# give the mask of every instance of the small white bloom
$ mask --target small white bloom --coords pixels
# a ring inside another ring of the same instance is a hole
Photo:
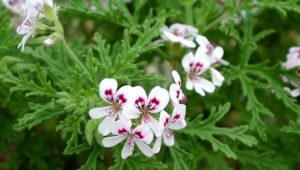
[[[149,157],[153,156],[154,152],[152,150],[148,145],[152,142],[153,138],[153,134],[150,130],[148,126],[142,125],[137,126],[134,130],[130,130],[130,125],[122,121],[117,121],[112,128],[111,133],[116,136],[105,137],[102,141],[104,147],[112,147],[120,143],[126,139],[124,146],[121,152],[121,156],[124,160],[125,159],[133,154],[133,152],[135,144],[137,145],[141,152],[145,155]]]
[[[172,100],[173,104],[185,103],[186,101],[186,97],[183,93],[181,89],[181,79],[177,71],[173,70],[172,73],[173,78],[175,82],[176,83],[171,84],[170,87],[169,91],[170,99]]]
[[[44,15],[44,5],[46,4],[53,8],[54,8],[53,0],[27,0],[26,6],[27,14],[27,15],[31,15],[33,17],[43,17]]]
[[[300,47],[293,47],[289,49],[289,52],[287,56],[287,60],[284,64],[283,62],[283,66],[287,69],[291,69],[296,67],[300,67]]]
[[[132,87],[127,85],[128,86],[122,86],[117,92],[117,81],[114,79],[104,78],[100,83],[99,87],[100,97],[109,104],[109,106],[103,107],[94,108],[89,111],[89,114],[91,118],[95,119],[99,119],[105,117],[100,124],[98,128],[99,133],[105,136],[109,134],[110,132],[110,128],[114,123],[116,119],[119,119],[128,122],[130,125],[131,123],[130,119],[125,116],[127,110],[125,109],[124,108],[126,104],[130,103],[130,99],[129,96],[131,95],[132,91]]]
[[[161,28],[161,36],[163,40],[170,41],[175,43],[179,43],[183,46],[187,47],[192,48],[196,47],[196,45],[193,41],[194,38],[198,31],[197,29],[191,26],[187,25],[179,24],[180,23],[176,23],[172,25],[171,24],[170,28],[166,27]]]
[[[25,8],[26,0],[2,0],[3,3],[5,7],[13,13],[18,15],[20,16],[24,16],[25,14]]]
[[[48,38],[44,40],[44,44],[49,47],[49,46],[53,45],[54,41],[50,36],[49,38]]]
[[[18,34],[23,36],[22,40],[21,41],[18,46],[19,49],[20,47],[22,51],[24,51],[24,47],[26,43],[29,38],[34,36],[36,27],[36,23],[35,19],[33,19],[28,15],[17,29],[17,32]]]
[[[142,124],[149,126],[151,130],[152,130],[156,137],[160,136],[162,132],[162,127],[156,119],[151,116],[151,114],[159,113],[160,112],[166,107],[169,102],[169,95],[167,90],[162,88],[158,86],[152,89],[148,97],[145,91],[142,87],[138,86],[133,88],[133,92],[136,94],[133,100],[133,102],[130,111],[127,112],[127,116],[130,118],[137,118],[141,117],[142,121]]]
[[[184,69],[187,73],[188,74],[187,78],[186,87],[189,90],[193,90],[195,87],[196,92],[201,95],[205,97],[205,92],[212,93],[215,89],[215,85],[211,82],[200,76],[210,68],[211,64],[209,57],[207,55],[201,56],[199,53],[200,50],[199,47],[196,53],[196,57],[192,52],[186,54],[182,60],[182,65]]]
[[[161,112],[159,121],[160,123],[164,128],[162,135],[163,136],[158,137],[153,147],[153,151],[154,153],[158,153],[160,149],[162,138],[163,140],[164,144],[168,146],[173,146],[174,144],[174,134],[173,136],[174,130],[179,130],[185,128],[186,126],[185,116],[186,112],[186,106],[182,104],[175,105],[171,118],[165,111],[163,111]]]

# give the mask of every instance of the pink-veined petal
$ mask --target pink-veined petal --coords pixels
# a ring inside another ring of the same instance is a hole
[[[162,136],[161,136],[157,138],[154,144],[152,149],[154,153],[158,153],[159,152],[161,148]]]
[[[112,134],[117,135],[125,135],[131,133],[131,128],[130,130],[131,124],[129,124],[129,123],[122,120],[117,120],[119,121],[115,121],[111,127],[110,129]]]
[[[114,80],[116,79],[107,78],[103,79],[100,83],[99,86],[100,97],[107,102],[110,103],[114,102],[116,92],[118,84],[116,80]]]
[[[126,86],[122,86],[116,93],[115,97],[115,101],[121,105],[122,106],[123,106],[132,102],[132,95],[133,91],[131,90],[134,88],[128,85],[124,85]]]
[[[133,154],[134,146],[134,142],[133,138],[129,137],[126,141],[123,148],[122,147],[121,155],[122,159],[126,159],[127,157],[132,155]]]
[[[94,119],[99,119],[104,117],[108,115],[109,114],[109,110],[113,108],[110,106],[106,106],[108,107],[102,107],[94,108],[89,111],[89,116]]]
[[[117,135],[119,136],[115,136],[107,137],[103,138],[102,143],[104,147],[112,147],[120,143],[124,140],[126,139],[127,135]]]
[[[163,140],[165,144],[165,145],[169,146],[173,146],[174,144],[174,138],[173,131],[166,129],[163,133],[162,137],[163,135]]]
[[[170,87],[169,92],[170,98],[174,104],[180,103],[179,102],[180,93],[182,93],[180,87],[176,84],[171,84]]]
[[[220,72],[213,68],[210,68],[210,70],[212,78],[213,84],[217,86],[221,86],[224,80],[224,78],[221,74]]]
[[[159,123],[164,127],[165,127],[170,123],[171,119],[171,118],[167,112],[163,110],[163,112],[162,110],[160,114]]]
[[[188,73],[190,72],[190,63],[193,63],[195,60],[195,58],[192,52],[190,52],[184,56],[181,63],[182,63],[182,65],[185,71]]]
[[[113,115],[115,116],[106,116],[103,120],[98,127],[98,132],[104,136],[108,135],[111,131],[111,128],[114,124],[114,120],[115,120],[117,115]]]
[[[181,80],[180,76],[176,70],[173,70],[172,72],[172,76],[176,84],[180,87],[181,85]]]
[[[184,120],[186,113],[186,105],[182,104],[176,104],[175,106],[174,104],[173,114],[172,112],[171,122],[174,122],[178,120]]]
[[[154,155],[154,153],[150,147],[143,142],[135,138],[134,139],[134,140],[141,152],[148,157],[150,157]]]
[[[153,138],[153,134],[148,126],[144,124],[138,126],[133,130],[132,134],[134,134],[135,138],[136,138],[146,143],[146,144],[150,144],[152,142]]]
[[[137,87],[133,87],[134,94],[131,95],[134,95],[134,98],[133,103],[135,109],[139,111],[145,107],[147,102],[147,95],[144,89],[140,86],[135,86]]]
[[[151,91],[149,95],[147,104],[148,110],[148,111],[152,113],[156,113],[161,111],[166,107],[169,102],[169,95],[167,90],[162,88],[158,86],[155,86]]]

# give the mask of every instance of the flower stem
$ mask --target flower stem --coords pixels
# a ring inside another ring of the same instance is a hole
[[[185,5],[185,10],[186,16],[185,14],[186,19],[185,19],[187,24],[192,25],[193,25],[193,13],[192,4],[187,4],[189,5]]]
[[[63,44],[63,48],[64,48],[68,55],[74,63],[78,65],[82,70],[88,74],[89,74],[89,73],[87,69],[81,62],[78,58],[70,48],[68,44],[67,44],[65,39],[63,38],[62,40]]]

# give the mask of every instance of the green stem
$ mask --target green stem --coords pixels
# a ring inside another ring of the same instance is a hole
[[[210,29],[216,25],[221,21],[227,17],[227,14],[225,13],[210,23],[205,27],[204,26],[203,32],[205,32]]]
[[[190,5],[185,5],[185,10],[186,16],[185,14],[186,19],[186,23],[190,25],[193,25],[193,14],[192,3],[191,5],[189,4]]]
[[[66,42],[67,41],[63,38],[62,40],[63,44],[63,48],[64,48],[68,55],[74,63],[78,65],[82,70],[88,74],[89,74],[89,72],[86,67],[85,67],[74,53],[70,48]]]

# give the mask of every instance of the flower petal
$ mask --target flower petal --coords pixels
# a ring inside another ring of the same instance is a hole
[[[190,52],[184,56],[182,60],[182,65],[184,69],[187,73],[190,73],[190,63],[193,63],[195,60],[195,58],[192,52]]]
[[[173,70],[172,72],[172,76],[176,84],[180,87],[181,85],[181,80],[180,76],[176,70]]]
[[[188,78],[186,82],[186,89],[191,90],[193,90],[194,84],[189,78]]]
[[[135,86],[137,87],[133,87],[133,90],[135,94],[134,93],[133,103],[135,109],[139,111],[139,110],[144,108],[146,105],[147,99],[147,95],[144,89],[140,86]]]
[[[129,124],[129,123],[122,120],[117,120],[119,121],[115,121],[111,127],[110,130],[111,128],[111,133],[115,135],[123,135],[131,133],[131,129],[130,128],[131,124]]]
[[[106,106],[108,107],[102,107],[94,108],[89,111],[89,116],[94,119],[97,119],[102,118],[108,115],[109,113],[108,111],[113,108],[110,106]]]
[[[163,110],[160,114],[159,123],[164,127],[165,127],[170,123],[171,119],[171,118],[167,112]]]
[[[161,111],[166,107],[169,102],[169,94],[167,90],[162,88],[158,86],[155,86],[151,91],[149,95],[147,104],[148,110],[148,111],[152,113],[156,113]]]
[[[103,138],[102,143],[104,147],[112,147],[120,143],[125,139],[126,139],[127,135],[117,135],[119,136],[115,136],[107,137]]]
[[[114,120],[115,120],[117,115],[111,117],[109,116],[105,117],[98,127],[98,132],[104,136],[108,135],[110,133],[112,125],[114,124]]]
[[[174,144],[174,139],[173,132],[170,130],[165,130],[163,134],[163,140],[165,144],[165,145],[169,146],[173,146]]]
[[[182,93],[180,87],[176,84],[171,84],[170,87],[169,92],[170,98],[172,101],[172,102],[176,104],[180,102],[179,101],[180,93]]]
[[[135,138],[134,139],[134,140],[141,152],[148,157],[150,157],[154,155],[154,153],[150,147],[143,142]]]
[[[224,51],[222,47],[218,46],[216,47],[215,47],[212,53],[212,57],[215,61],[214,62],[221,60],[224,54]]]
[[[300,88],[296,88],[298,89],[291,90],[290,94],[292,97],[296,97],[300,96]]]
[[[106,78],[104,79],[100,82],[99,87],[100,97],[107,102],[110,103],[114,102],[115,98],[115,96],[117,88],[118,85],[116,80],[114,79]]]
[[[138,126],[133,130],[132,134],[134,134],[134,137],[146,143],[146,144],[150,144],[152,142],[153,138],[153,134],[148,126],[144,124]]]
[[[126,86],[122,86],[116,93],[115,97],[115,101],[121,105],[122,106],[123,106],[131,102],[132,102],[132,91],[133,93],[132,89],[134,88],[128,85],[124,85]]]
[[[157,138],[154,144],[152,149],[154,153],[158,153],[160,151],[161,147],[162,136],[161,136]]]
[[[127,138],[127,139],[121,152],[121,155],[122,159],[126,159],[127,157],[132,155],[133,153],[134,147],[134,143],[133,138]]]
[[[213,68],[210,68],[210,72],[212,77],[213,84],[217,86],[221,86],[224,80],[224,78],[221,74],[220,72]]]
[[[123,106],[122,113],[126,118],[131,119],[135,119],[140,117],[141,116],[140,111],[135,108],[135,107],[128,105],[124,107]]]
[[[203,90],[202,89],[207,92],[210,93],[214,92],[215,88],[214,84],[211,82],[203,78],[201,78],[195,83],[194,84],[195,88],[197,92],[201,90],[199,89]]]

